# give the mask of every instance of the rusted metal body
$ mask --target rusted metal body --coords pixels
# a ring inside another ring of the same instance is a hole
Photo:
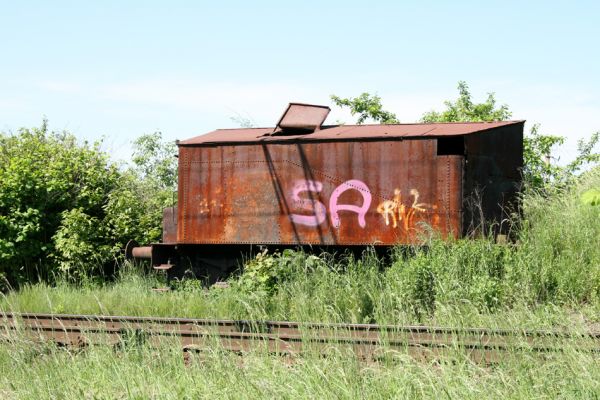
[[[417,243],[419,234],[429,225],[446,236],[457,236],[461,233],[462,169],[463,158],[459,156],[435,156],[435,142],[430,140],[368,142],[352,141],[214,146],[180,146],[180,181],[177,243],[200,244],[386,245]]]
[[[152,262],[153,266],[178,265],[184,258],[193,270],[202,265],[200,275],[218,277],[218,271],[229,270],[242,251],[247,254],[254,245],[287,247],[304,246],[341,247],[354,249],[370,245],[382,248],[400,244],[420,244],[424,236],[433,230],[445,238],[458,237],[487,228],[484,223],[491,222],[497,234],[503,231],[502,222],[509,212],[518,211],[517,200],[522,164],[523,121],[417,124],[320,126],[329,111],[328,107],[291,103],[275,128],[232,129],[220,130],[179,142],[179,172],[178,207],[165,210],[163,243],[152,246]]]
[[[557,351],[567,347],[594,354],[600,354],[599,333],[593,332],[575,335],[557,331],[538,331],[432,327],[424,326],[401,326],[366,324],[339,324],[301,323],[282,321],[213,320],[203,319],[80,315],[28,314],[0,314],[0,336],[11,337],[15,331],[32,335],[34,339],[51,340],[63,345],[78,346],[93,344],[119,345],[131,340],[157,345],[164,344],[166,338],[175,338],[185,350],[203,350],[214,349],[216,343],[223,348],[237,352],[249,352],[261,347],[272,353],[297,356],[305,352],[328,354],[334,346],[337,351],[345,348],[352,351],[358,358],[373,362],[391,351],[408,354],[419,359],[429,359],[459,352],[464,352],[475,361],[486,364],[501,361],[504,352],[524,351],[531,353],[545,353]]]
[[[170,207],[163,210],[163,225],[162,243],[177,243],[177,207]]]
[[[220,143],[215,133],[179,143],[179,183],[177,243],[197,244],[384,245],[418,243],[426,229],[434,229],[445,237],[462,235],[473,222],[476,213],[468,209],[468,201],[478,195],[482,196],[480,205],[485,219],[501,222],[503,210],[514,204],[522,165],[522,121],[490,123],[389,125],[327,128],[305,135],[266,135],[262,129],[223,131]]]

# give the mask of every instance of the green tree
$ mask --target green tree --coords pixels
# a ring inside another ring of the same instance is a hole
[[[132,160],[139,176],[144,179],[149,179],[154,181],[159,188],[165,189],[176,190],[177,184],[177,147],[175,142],[164,141],[161,132],[158,131],[151,134],[142,135],[133,142],[134,151]]]
[[[133,142],[133,167],[125,172],[119,182],[118,191],[111,194],[107,208],[115,239],[121,237],[126,237],[142,243],[158,242],[161,238],[162,230],[162,216],[164,208],[174,206],[176,198],[178,167],[177,158],[177,147],[175,142],[163,140],[161,131],[143,135]]]
[[[600,159],[600,153],[593,152],[600,138],[598,133],[593,134],[588,140],[580,140],[578,144],[578,153],[575,159],[564,167],[551,162],[551,154],[554,148],[564,144],[565,138],[561,136],[549,135],[544,135],[539,132],[539,124],[534,124],[530,131],[529,135],[524,137],[523,150],[524,165],[523,177],[530,187],[539,189],[551,184],[560,185],[565,183],[571,179],[586,166],[596,164]],[[458,84],[459,97],[454,101],[445,101],[446,108],[443,112],[430,111],[422,116],[422,122],[464,122],[497,121],[506,120],[510,118],[512,114],[506,104],[498,106],[494,93],[489,93],[487,99],[482,103],[474,103],[468,85],[462,80]]]
[[[595,167],[600,161],[600,153],[597,148],[600,141],[600,131],[599,131],[592,134],[587,140],[581,138],[578,142],[577,151],[577,157],[570,163],[566,165],[565,169],[567,176],[570,176],[581,171],[583,169],[589,167]]]
[[[488,93],[487,99],[482,103],[474,103],[467,83],[463,81],[459,81],[458,85],[459,97],[454,101],[445,101],[446,110],[440,112],[432,111],[425,113],[422,118],[422,122],[469,122],[498,121],[507,120],[513,115],[506,104],[498,106],[494,93]]]
[[[543,135],[539,133],[539,124],[536,124],[531,128],[529,136],[524,138],[523,148],[524,168],[523,174],[527,182],[534,188],[541,188],[555,178],[562,175],[562,168],[555,164],[551,163],[551,152],[554,147],[562,145],[566,141],[564,137],[552,135]]]
[[[341,98],[335,95],[331,95],[331,98],[335,105],[342,107],[348,107],[352,115],[358,115],[357,124],[362,124],[369,119],[382,124],[397,124],[399,121],[394,113],[384,110],[382,106],[380,97],[377,95],[372,95],[368,93],[364,93],[354,98]]]

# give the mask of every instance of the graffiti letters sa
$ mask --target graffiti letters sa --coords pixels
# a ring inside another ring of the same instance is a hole
[[[344,182],[335,188],[330,197],[329,202],[330,221],[333,227],[339,228],[341,223],[339,215],[339,211],[349,211],[357,214],[358,223],[361,228],[366,228],[365,216],[371,204],[372,198],[371,193],[367,185],[359,180],[353,179]],[[291,214],[290,216],[293,223],[308,226],[317,226],[323,223],[327,218],[327,207],[321,202],[313,198],[316,194],[321,192],[323,188],[323,184],[319,181],[307,180],[297,180],[292,191],[292,199],[294,203],[299,209],[312,210],[314,215]],[[351,190],[358,191],[361,195],[363,200],[361,206],[339,203],[339,199],[342,194]],[[301,198],[299,194],[303,192],[309,192],[309,198]]]

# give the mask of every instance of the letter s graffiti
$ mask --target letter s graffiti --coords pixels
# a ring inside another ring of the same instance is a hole
[[[301,192],[306,192],[321,193],[323,186],[321,182],[310,180],[298,180],[295,184],[292,193],[292,200],[298,209],[310,210],[314,212],[314,215],[310,215],[290,214],[291,221],[295,224],[298,224],[308,226],[317,226],[324,222],[326,218],[327,212],[326,206],[319,201],[311,198],[308,199],[299,197]]]

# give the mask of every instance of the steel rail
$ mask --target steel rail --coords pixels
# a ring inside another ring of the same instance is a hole
[[[10,339],[12,332],[21,331],[36,339],[53,341],[61,345],[78,346],[98,343],[121,344],[130,341],[147,341],[158,345],[163,337],[177,338],[185,352],[213,348],[218,344],[225,349],[243,353],[262,346],[272,353],[294,355],[309,351],[325,353],[334,347],[351,349],[359,357],[371,360],[377,359],[392,351],[404,352],[416,357],[433,357],[456,350],[465,351],[476,362],[489,363],[498,362],[507,351],[529,351],[540,353],[560,351],[576,342],[576,349],[600,354],[600,333],[595,332],[576,334],[558,331],[507,330],[499,329],[380,325],[372,324],[335,324],[274,321],[226,320],[60,314],[0,313],[0,335]]]

